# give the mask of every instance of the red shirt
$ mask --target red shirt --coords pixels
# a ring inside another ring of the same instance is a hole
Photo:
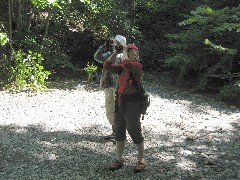
[[[118,93],[121,94],[131,94],[137,92],[139,91],[135,88],[135,87],[132,82],[133,81],[129,79],[130,72],[132,72],[137,82],[140,83],[142,76],[142,65],[138,62],[136,62],[128,60],[123,60],[121,64],[113,64],[108,61],[105,61],[103,65],[103,68],[115,74],[118,74],[119,76],[119,82]]]

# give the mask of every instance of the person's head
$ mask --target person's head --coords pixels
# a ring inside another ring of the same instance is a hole
[[[122,53],[123,49],[123,46],[126,46],[126,38],[125,37],[120,35],[116,35],[113,41],[113,44],[112,44],[115,50],[116,50],[120,53]]]
[[[126,38],[125,37],[120,35],[116,35],[113,42],[114,45],[117,46],[121,45],[122,46],[126,45],[127,41],[126,43]]]
[[[137,46],[134,44],[128,44],[127,46],[127,50],[128,58],[133,61],[139,61],[139,57],[138,50]]]

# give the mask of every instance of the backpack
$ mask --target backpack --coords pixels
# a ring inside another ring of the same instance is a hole
[[[106,71],[107,72],[103,73],[103,75],[101,79],[100,80],[100,89],[103,90],[110,87],[112,84],[113,86],[113,76],[110,72]]]
[[[132,72],[130,72],[130,74],[129,78],[132,80],[133,84],[138,91],[140,99],[140,105],[142,117],[142,120],[144,120],[144,115],[146,115],[147,111],[147,109],[150,105],[150,98],[148,92],[147,94],[144,88],[143,89],[142,83],[140,83],[138,84]]]

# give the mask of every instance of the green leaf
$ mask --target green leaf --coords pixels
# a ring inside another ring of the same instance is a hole
[[[9,42],[9,38],[8,38],[6,33],[1,33],[0,31],[0,43],[1,45],[5,45]]]

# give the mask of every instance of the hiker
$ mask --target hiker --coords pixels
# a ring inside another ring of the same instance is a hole
[[[109,122],[112,127],[112,132],[111,134],[104,137],[105,140],[109,140],[114,139],[115,128],[114,125],[114,116],[115,106],[114,108],[115,102],[115,94],[117,89],[118,81],[118,75],[110,73],[110,72],[104,69],[103,68],[102,75],[100,82],[100,89],[104,91],[105,97],[105,104],[106,116]],[[95,53],[94,55],[94,59],[103,64],[112,53],[114,49],[120,45],[126,45],[126,38],[120,35],[116,35],[116,36],[109,39],[103,44],[105,45],[101,45]],[[112,61],[113,64],[117,64],[121,61],[122,53],[119,53]]]
[[[119,52],[115,50],[112,55],[107,59],[103,65],[106,70],[119,75],[119,82],[117,91],[116,102],[116,107],[114,123],[115,129],[116,153],[116,160],[112,162],[112,163],[109,169],[112,170],[117,170],[122,167],[124,162],[122,157],[125,146],[126,134],[126,129],[137,148],[138,154],[138,160],[137,164],[134,168],[134,172],[140,172],[144,169],[148,162],[143,158],[144,152],[144,139],[142,133],[141,124],[140,120],[141,114],[139,101],[138,92],[133,83],[133,80],[130,75],[132,73],[137,83],[141,83],[142,70],[142,66],[139,61],[138,48],[133,44],[128,44],[127,46],[123,46],[123,56],[124,58],[126,53],[126,59],[123,58],[121,64],[112,64],[113,60],[115,59]]]

